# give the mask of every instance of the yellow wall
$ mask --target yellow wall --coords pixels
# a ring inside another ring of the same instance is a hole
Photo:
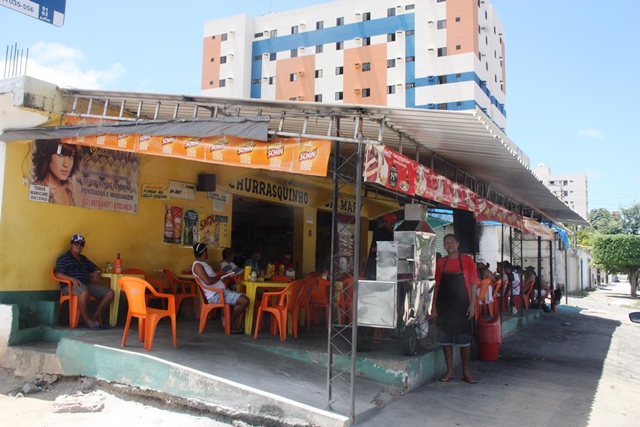
[[[113,261],[117,253],[121,254],[124,268],[135,267],[149,271],[167,268],[179,272],[190,267],[193,261],[192,250],[188,247],[163,243],[164,205],[173,205],[185,208],[200,208],[201,218],[213,213],[228,216],[229,242],[220,241],[221,248],[210,250],[209,262],[215,268],[220,260],[222,247],[230,245],[232,225],[232,201],[225,205],[223,212],[213,212],[213,201],[207,199],[207,193],[197,191],[195,200],[169,199],[168,201],[139,198],[138,214],[129,214],[38,202],[28,200],[29,185],[23,184],[23,178],[29,176],[31,161],[30,143],[11,143],[7,145],[4,193],[0,229],[3,255],[0,259],[0,291],[58,290],[58,284],[51,279],[50,274],[57,257],[69,248],[70,237],[77,233],[83,234],[88,241],[83,253],[103,269],[106,262]],[[309,193],[309,202],[306,206],[281,203],[294,208],[294,259],[301,261],[296,276],[302,277],[315,269],[317,207],[323,207],[330,198],[331,180],[287,174],[276,174],[258,170],[213,165],[191,161],[155,156],[141,155],[139,184],[153,184],[168,185],[170,180],[195,183],[199,173],[216,173],[217,188],[247,197],[272,201],[259,195],[246,195],[237,190],[238,179],[250,178],[304,190]],[[370,200],[364,203],[360,214],[365,218],[371,213],[396,209],[389,206],[398,205],[392,201]],[[368,244],[366,221],[363,221],[361,253],[365,260]],[[313,222],[306,222],[310,215]]]

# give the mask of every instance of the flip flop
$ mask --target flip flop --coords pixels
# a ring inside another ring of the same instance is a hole
[[[441,382],[447,382],[455,378],[454,377],[453,375],[445,375],[438,380]]]
[[[472,376],[468,375],[465,376],[464,375],[462,379],[466,382],[470,384],[476,384],[477,382]]]
[[[88,327],[89,329],[96,330],[103,330],[103,327],[98,323],[97,323],[92,326]]]

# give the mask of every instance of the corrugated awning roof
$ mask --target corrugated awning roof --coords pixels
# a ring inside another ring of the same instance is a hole
[[[532,172],[525,156],[511,140],[480,110],[473,112],[463,112],[356,105],[242,99],[143,93],[69,89],[60,89],[66,97],[67,114],[131,120],[171,120],[189,118],[268,116],[270,133],[275,133],[335,139],[336,134],[344,141],[363,139],[383,144],[429,167],[434,156],[441,162],[448,163],[473,179],[521,206],[527,207],[554,222],[590,225],[587,221],[557,198]]]

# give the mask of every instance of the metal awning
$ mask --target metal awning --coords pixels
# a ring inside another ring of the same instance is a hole
[[[557,198],[532,172],[525,156],[511,140],[480,110],[473,112],[463,112],[356,105],[207,97],[178,95],[69,89],[59,89],[65,99],[65,114],[130,121],[151,120],[155,121],[189,119],[204,119],[228,117],[267,117],[269,121],[269,135],[323,138],[344,141],[362,141],[383,144],[433,169],[434,162],[447,165],[454,171],[460,170],[466,181],[456,180],[466,185],[467,178],[489,189],[511,205],[519,205],[521,215],[536,214],[553,222],[589,225],[587,221]]]

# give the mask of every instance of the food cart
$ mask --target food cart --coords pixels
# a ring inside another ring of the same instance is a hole
[[[433,289],[435,282],[435,234],[427,221],[427,211],[425,206],[417,204],[405,205],[405,220],[396,227],[393,241],[385,242],[377,242],[377,265],[376,280],[358,280],[358,306],[357,315],[358,337],[357,349],[362,350],[367,349],[372,339],[372,328],[390,329],[388,335],[391,339],[402,339],[404,353],[409,356],[416,353],[418,339],[426,338],[428,331],[428,322],[424,319],[430,308]]]

